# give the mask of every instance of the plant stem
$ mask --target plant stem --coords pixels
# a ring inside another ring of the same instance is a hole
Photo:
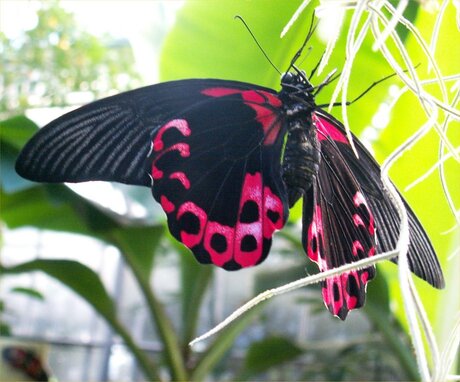
[[[112,326],[116,333],[120,335],[123,340],[125,344],[130,350],[136,359],[138,363],[141,367],[144,373],[148,380],[155,381],[162,381],[156,370],[154,363],[149,358],[144,351],[139,348],[135,343],[132,337],[125,328],[118,320],[113,320],[115,321],[110,321],[110,325]]]
[[[138,267],[136,263],[131,260],[134,257],[122,251],[125,260],[129,265],[147,303],[151,315],[157,327],[158,333],[162,341],[171,372],[171,379],[183,381],[188,379],[185,363],[179,346],[178,339],[170,320],[166,314],[161,304],[156,297],[150,287],[149,282],[145,278],[142,271]]]
[[[387,316],[380,313],[369,304],[366,308],[366,312],[368,317],[377,328],[382,335],[388,345],[394,353],[396,358],[400,361],[400,363],[406,374],[408,380],[419,380],[420,376],[412,351],[404,345],[400,338],[401,333],[394,328],[394,324],[390,322]]]

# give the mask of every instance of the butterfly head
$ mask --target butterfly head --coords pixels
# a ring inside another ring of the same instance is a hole
[[[305,104],[310,106],[315,105],[313,92],[314,88],[308,80],[304,72],[300,71],[296,73],[292,72],[287,72],[282,75],[281,82],[282,89],[281,94],[286,97],[299,103]]]

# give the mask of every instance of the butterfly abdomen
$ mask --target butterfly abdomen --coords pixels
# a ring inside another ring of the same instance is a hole
[[[319,170],[320,156],[320,146],[315,129],[312,126],[310,118],[296,119],[289,122],[288,129],[288,135],[283,160],[283,179],[287,187],[289,207],[291,208],[297,201],[301,197],[309,190]]]

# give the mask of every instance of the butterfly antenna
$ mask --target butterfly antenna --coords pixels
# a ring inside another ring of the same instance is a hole
[[[313,69],[310,74],[309,79],[308,77],[309,81],[310,81],[320,65],[321,62],[324,56],[325,52],[323,52],[323,55],[322,53],[321,57],[318,62]]]
[[[330,72],[321,84],[317,86],[315,92],[312,94],[315,96],[326,86],[334,81],[339,77],[341,73],[338,73],[336,74],[337,69],[334,69],[334,70]]]
[[[317,27],[318,23],[315,24],[314,20],[315,16],[315,14],[313,11],[309,30],[305,39],[299,50],[296,53],[292,59],[289,67],[288,68],[287,72],[292,68],[298,71],[298,70],[295,66],[296,61],[297,61],[302,54],[303,51],[306,45],[315,31]]]
[[[280,75],[282,74],[280,70],[276,67],[260,44],[255,36],[245,21],[241,16],[237,15],[233,18],[240,20],[248,31],[258,47],[267,60],[271,65]]]
[[[376,86],[381,83],[397,75],[397,73],[393,73],[389,75],[388,75],[373,83],[359,95],[351,101],[347,101],[346,104],[348,106],[354,103],[360,99],[370,91]],[[342,102],[336,102],[331,105],[329,105],[333,107],[338,106],[342,106]],[[335,76],[336,77],[330,78],[331,79],[327,82],[329,83],[335,80],[340,74],[340,73]],[[316,106],[321,107],[330,106],[328,105],[330,104],[325,104],[323,105],[318,105]],[[421,65],[419,64],[418,64],[413,67],[417,68]],[[319,89],[314,93],[317,94],[319,90]],[[406,72],[409,70],[405,70],[402,72]],[[318,87],[323,87],[322,84]]]

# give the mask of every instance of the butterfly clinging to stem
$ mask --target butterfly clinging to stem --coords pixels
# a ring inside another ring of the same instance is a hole
[[[323,271],[394,249],[398,238],[399,216],[397,210],[384,190],[379,165],[357,138],[353,137],[358,156],[354,152],[341,123],[315,103],[315,97],[322,88],[334,79],[330,76],[316,87],[295,64],[315,28],[311,28],[307,37],[282,78],[280,91],[248,83],[216,79],[188,79],[162,83],[126,92],[91,103],[64,115],[45,126],[24,147],[16,163],[16,170],[22,177],[41,182],[81,182],[95,180],[113,181],[149,187],[166,214],[169,229],[173,236],[189,248],[199,262],[213,264],[228,270],[235,270],[260,264],[268,255],[274,232],[283,228],[288,218],[289,210],[299,199],[303,199],[302,242],[306,254]],[[345,320],[349,311],[364,304],[367,283],[376,275],[372,266],[328,278],[322,283],[322,298],[331,313]],[[406,202],[410,232],[409,265],[412,272],[436,288],[444,287],[442,271],[432,246],[422,226]]]

